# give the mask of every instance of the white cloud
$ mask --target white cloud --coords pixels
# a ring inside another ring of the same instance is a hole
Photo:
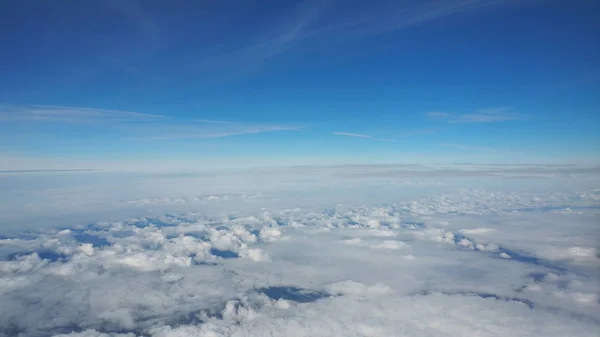
[[[401,242],[392,240],[386,240],[381,243],[381,244],[374,246],[374,248],[381,249],[386,249],[395,250],[400,249],[405,245]]]
[[[521,113],[511,112],[511,108],[505,107],[498,107],[500,108],[484,109],[479,109],[472,113],[454,114],[443,112],[431,112],[427,113],[428,117],[445,120],[450,123],[486,123],[521,120],[531,118],[531,115]]]
[[[37,253],[31,253],[33,254],[19,256],[11,261],[0,261],[0,272],[10,274],[15,274],[30,271],[34,269],[39,268],[43,266],[50,261],[41,259]]]
[[[256,248],[251,248],[245,253],[251,260],[256,261],[267,261],[269,260],[269,256],[263,250]]]
[[[267,242],[272,242],[278,240],[282,235],[282,233],[280,229],[276,227],[263,227],[260,231],[260,238]]]
[[[392,291],[389,287],[383,284],[378,283],[371,285],[366,285],[362,283],[349,280],[344,281],[336,282],[330,284],[326,287],[330,294],[337,294],[351,296],[355,298],[364,299],[364,298],[375,297],[387,294]]]

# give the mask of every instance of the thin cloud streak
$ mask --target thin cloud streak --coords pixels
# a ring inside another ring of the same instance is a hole
[[[383,138],[378,138],[363,134],[352,133],[346,132],[332,132],[331,134],[339,136],[353,137],[356,138],[368,139],[380,141],[386,141],[393,142],[397,141],[395,139]]]
[[[367,135],[361,134],[352,133],[344,132],[332,132],[333,135],[337,135],[353,137],[362,138],[372,139],[372,137]]]
[[[480,109],[472,113],[454,114],[442,112],[430,112],[426,114],[432,118],[444,120],[450,123],[486,123],[510,121],[524,120],[532,117],[532,115],[513,112],[511,112],[509,107],[498,107],[500,108]]]
[[[395,31],[415,25],[438,19],[462,12],[479,9],[510,2],[516,2],[513,0],[463,0],[459,1],[437,0],[439,1],[418,2],[416,5],[412,4],[407,5],[406,1],[390,1],[386,6],[381,6],[375,10],[365,12],[361,12],[360,16],[356,18],[347,18],[337,23],[310,31],[306,35],[300,37],[317,37],[338,32],[343,32],[348,33],[348,36],[355,39],[360,39]]]
[[[199,119],[195,119],[192,121],[196,122],[210,124],[234,124],[234,122],[228,121],[217,120]]]
[[[220,138],[233,136],[268,133],[283,131],[298,131],[300,127],[289,126],[267,125],[235,124],[235,127],[213,128],[203,128],[193,125],[169,126],[163,127],[159,130],[152,128],[141,128],[137,130],[138,133],[151,134],[151,136],[140,136],[135,139],[142,140],[184,140]]]
[[[222,120],[198,119],[182,119],[155,114],[149,114],[129,111],[63,106],[39,105],[23,105],[21,106],[0,106],[0,122],[13,123],[23,126],[47,125],[45,129],[21,129],[21,132],[35,132],[37,136],[48,135],[52,134],[56,124],[76,124],[78,128],[83,127],[90,127],[96,132],[102,132],[109,131],[114,135],[113,139],[128,140],[164,140],[221,138],[230,136],[266,133],[280,131],[291,131],[300,129],[301,127],[277,124],[264,124],[238,123]]]
[[[311,44],[326,45],[343,41],[350,42],[400,30],[412,26],[432,21],[463,12],[472,11],[489,7],[518,2],[517,0],[438,0],[425,2],[409,3],[405,1],[389,1],[374,8],[366,7],[355,9],[361,16],[346,16],[334,23],[326,25],[319,24],[325,19],[338,16],[339,12],[344,12],[344,2],[328,3],[309,1],[303,2],[293,14],[281,20],[284,24],[274,34],[245,39],[258,42],[253,44],[231,47],[235,51],[212,56],[193,64],[194,69],[220,69],[232,72],[232,66],[236,64],[241,65],[245,68],[252,67],[259,67],[270,59],[298,47],[305,46]]]
[[[320,9],[313,0],[309,0],[302,3],[296,10],[293,15],[286,17],[281,20],[282,24],[274,23],[278,28],[274,29],[275,33],[270,35],[251,38],[246,39],[257,43],[239,46],[232,46],[233,51],[210,56],[198,62],[194,62],[191,67],[196,70],[213,71],[216,69],[220,71],[224,71],[228,74],[242,74],[255,70],[268,60],[293,48],[296,41],[304,39],[306,33],[306,29],[310,29],[310,25],[320,17]],[[233,69],[235,65],[240,65],[244,67],[244,70],[239,70]]]
[[[149,120],[162,120],[168,117],[163,115],[151,114],[127,111],[65,106],[37,105],[25,105],[21,106],[10,106],[0,107],[0,120],[15,121],[22,120],[40,122],[75,123],[101,121],[113,121],[134,120],[138,121]]]

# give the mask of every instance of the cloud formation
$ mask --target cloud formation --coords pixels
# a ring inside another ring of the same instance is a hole
[[[155,126],[148,126],[142,125],[129,129],[135,134],[139,135],[138,139],[170,140],[179,139],[197,139],[220,138],[232,136],[266,133],[281,131],[292,131],[299,130],[301,127],[281,125],[257,124],[227,123],[211,123],[201,122],[196,124],[192,123],[184,125],[178,124]]]
[[[201,123],[216,124],[231,124],[234,122],[228,121],[217,120],[201,119],[194,119],[193,121]]]
[[[249,36],[244,41],[256,41],[251,44],[234,46],[233,51],[210,56],[195,62],[193,68],[197,70],[219,69],[231,73],[243,73],[254,67],[259,67],[270,59],[294,49],[326,45],[334,43],[351,43],[371,37],[400,30],[412,26],[422,24],[460,13],[496,6],[513,4],[519,1],[512,0],[451,0],[417,1],[393,1],[389,0],[379,1],[374,4],[367,2],[355,2],[335,1],[327,2],[308,0],[297,5],[276,21],[269,24],[274,27],[268,34]],[[232,70],[232,66],[242,66],[247,70]]]
[[[511,112],[511,108],[507,107],[497,107],[499,108],[480,109],[470,113],[457,114],[442,112],[428,112],[427,115],[432,118],[444,120],[450,123],[486,123],[510,121],[529,119],[531,115],[513,112]]]
[[[352,133],[346,132],[332,132],[333,135],[343,136],[359,138],[375,140],[382,141],[389,141],[393,142],[397,140],[393,139],[383,138],[378,138],[363,134]]]
[[[85,127],[92,126],[96,130],[111,130],[116,138],[123,139],[191,139],[218,138],[239,135],[265,133],[269,132],[299,130],[297,126],[274,124],[264,124],[241,122],[234,122],[222,120],[187,118],[180,118],[158,114],[152,114],[128,111],[66,106],[34,105],[23,105],[19,106],[0,106],[0,121],[22,125],[55,124],[74,124],[78,127]],[[37,135],[43,134],[45,129],[34,128]]]
[[[130,120],[140,121],[147,120],[162,120],[167,117],[163,115],[142,113],[127,111],[65,106],[37,105],[24,105],[20,106],[4,106],[0,107],[0,120],[13,121],[51,122],[62,123],[80,123],[110,121],[116,122]]]
[[[341,16],[336,20],[330,20],[334,23],[322,27],[318,27],[306,34],[307,37],[311,37],[335,33],[342,33],[351,38],[358,39],[394,31],[414,25],[436,20],[455,14],[501,4],[508,4],[515,1],[507,0],[439,0],[426,2],[394,1],[388,1],[378,2],[376,6],[366,5],[360,10],[355,10],[356,16]],[[344,11],[344,5],[332,6],[332,10]]]
[[[277,336],[286,335],[347,336],[351,335],[380,336],[426,335],[430,336],[471,335],[483,331],[499,332],[503,335],[596,336],[600,315],[595,275],[598,251],[588,235],[595,226],[593,209],[577,208],[600,197],[597,190],[558,192],[528,192],[503,188],[499,190],[459,189],[393,204],[367,206],[361,203],[338,204],[330,208],[284,208],[241,212],[226,201],[236,195],[205,196],[193,203],[196,211],[200,202],[210,203],[210,209],[220,208],[218,214],[198,212],[95,223],[89,225],[0,236],[0,336],[153,336]],[[373,191],[381,192],[382,185],[371,185]]]

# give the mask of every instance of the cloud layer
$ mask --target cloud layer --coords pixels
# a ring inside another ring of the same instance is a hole
[[[600,262],[593,235],[599,210],[600,190],[592,188],[539,191],[507,188],[504,178],[500,189],[442,187],[446,192],[404,199],[385,197],[386,204],[363,204],[357,195],[382,195],[387,187],[370,179],[365,193],[343,193],[351,199],[326,197],[328,207],[315,200],[323,191],[310,188],[312,207],[301,207],[308,183],[304,182],[301,197],[283,189],[264,194],[223,194],[171,197],[149,197],[122,202],[140,212],[147,207],[185,207],[194,211],[149,217],[137,217],[0,236],[0,336],[46,336],[268,336],[295,335],[328,336],[451,335],[594,336],[600,325],[600,306],[596,272]],[[182,177],[154,178],[153,184],[176,183]],[[293,207],[276,207],[269,200],[291,199]],[[123,191],[114,191],[115,200],[122,200]],[[62,199],[54,187],[49,195]],[[267,173],[271,177],[278,175],[276,170]],[[119,209],[114,200],[110,208]],[[395,190],[399,185],[387,183]]]

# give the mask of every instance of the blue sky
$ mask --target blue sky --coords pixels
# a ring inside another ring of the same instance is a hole
[[[0,41],[0,156],[6,164],[2,168],[42,168],[51,164],[87,163],[93,166],[124,161],[181,162],[188,160],[270,163],[493,162],[597,161],[600,139],[597,131],[600,121],[600,47],[598,41],[600,3],[593,1],[519,0],[345,1],[338,0],[292,1],[111,1],[12,1],[0,5]]]

